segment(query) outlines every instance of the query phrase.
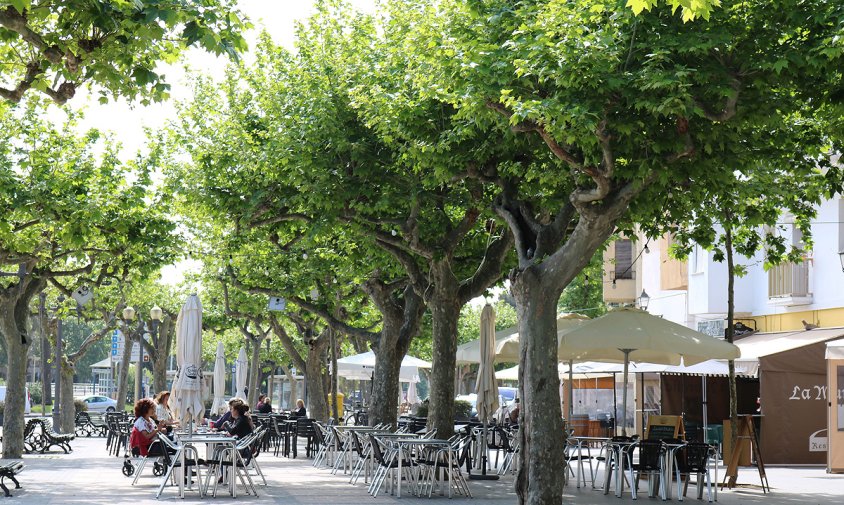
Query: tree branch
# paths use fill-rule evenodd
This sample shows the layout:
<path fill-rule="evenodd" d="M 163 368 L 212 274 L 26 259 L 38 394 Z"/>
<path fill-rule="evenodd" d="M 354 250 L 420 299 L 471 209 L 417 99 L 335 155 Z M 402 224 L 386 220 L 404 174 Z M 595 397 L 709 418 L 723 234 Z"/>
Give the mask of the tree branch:
<path fill-rule="evenodd" d="M 299 370 L 306 370 L 306 363 L 297 349 L 296 349 L 293 341 L 283 326 L 275 315 L 276 314 L 270 314 L 269 319 L 271 327 L 273 331 L 279 339 L 283 347 L 291 359 Z"/>
<path fill-rule="evenodd" d="M 737 77 L 733 77 L 730 81 L 730 87 L 733 92 L 727 99 L 727 101 L 719 112 L 715 112 L 700 100 L 695 99 L 695 104 L 703 110 L 704 116 L 711 121 L 718 122 L 724 122 L 729 120 L 736 114 L 737 104 L 741 88 L 741 82 Z"/>
<path fill-rule="evenodd" d="M 90 347 L 109 334 L 116 326 L 117 318 L 111 317 L 105 324 L 103 328 L 96 332 L 89 335 L 86 339 L 74 353 L 68 354 L 66 358 L 69 362 L 74 363 L 86 353 Z"/>
<path fill-rule="evenodd" d="M 262 219 L 254 220 L 248 224 L 249 228 L 256 228 L 283 222 L 301 221 L 302 222 L 308 223 L 312 221 L 311 217 L 301 213 L 285 213 Z"/>
<path fill-rule="evenodd" d="M 422 293 L 428 288 L 428 283 L 419 266 L 414 257 L 409 253 L 403 249 L 392 244 L 376 239 L 376 244 L 395 258 L 400 263 L 407 274 L 410 281 L 418 293 Z"/>
<path fill-rule="evenodd" d="M 506 227 L 502 235 L 494 240 L 487 247 L 483 258 L 478 268 L 471 278 L 461 283 L 458 293 L 461 303 L 465 304 L 470 300 L 480 295 L 502 275 L 502 267 L 513 244 L 513 235 Z"/>
<path fill-rule="evenodd" d="M 323 309 L 318 306 L 298 297 L 292 297 L 288 299 L 301 308 L 321 318 L 334 330 L 345 334 L 367 339 L 372 341 L 378 338 L 378 334 L 367 330 L 350 325 L 336 318 L 329 312 Z"/>

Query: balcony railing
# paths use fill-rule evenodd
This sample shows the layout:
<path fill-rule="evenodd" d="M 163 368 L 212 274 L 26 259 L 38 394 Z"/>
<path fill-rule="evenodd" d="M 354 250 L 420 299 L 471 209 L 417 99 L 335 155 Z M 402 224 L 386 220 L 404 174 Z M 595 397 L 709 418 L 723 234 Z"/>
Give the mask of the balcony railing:
<path fill-rule="evenodd" d="M 810 263 L 806 260 L 798 263 L 782 263 L 771 268 L 768 272 L 768 295 L 769 299 L 786 299 L 805 298 L 812 297 L 809 288 Z"/>

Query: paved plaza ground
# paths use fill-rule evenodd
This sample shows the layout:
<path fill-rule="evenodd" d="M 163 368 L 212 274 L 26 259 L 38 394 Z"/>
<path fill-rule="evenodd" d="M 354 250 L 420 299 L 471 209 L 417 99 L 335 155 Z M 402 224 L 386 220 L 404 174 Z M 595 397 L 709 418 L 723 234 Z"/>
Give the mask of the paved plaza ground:
<path fill-rule="evenodd" d="M 184 501 L 177 498 L 175 486 L 167 488 L 159 501 L 154 498 L 159 481 L 148 467 L 135 487 L 121 472 L 122 457 L 107 456 L 103 438 L 79 438 L 73 442 L 74 452 L 68 455 L 53 452 L 43 455 L 25 455 L 24 460 L 27 468 L 20 478 L 23 489 L 14 490 L 9 503 L 17 502 L 36 505 L 146 503 L 174 502 L 193 503 L 208 501 L 231 502 L 232 498 L 228 496 L 200 500 L 195 493 L 188 492 Z M 301 454 L 297 460 L 262 454 L 259 460 L 268 481 L 268 486 L 259 486 L 259 498 L 240 494 L 236 501 L 286 504 L 284 505 L 339 504 L 363 505 L 370 504 L 447 502 L 451 504 L 516 504 L 512 475 L 492 482 L 471 481 L 470 486 L 475 499 L 438 497 L 421 499 L 407 496 L 398 499 L 385 493 L 373 498 L 367 494 L 365 484 L 349 485 L 347 477 L 331 475 L 327 469 L 317 470 Z M 719 492 L 718 502 L 725 505 L 746 504 L 807 504 L 828 505 L 844 503 L 844 475 L 829 475 L 821 468 L 769 468 L 767 473 L 773 492 L 765 496 L 757 485 Z M 628 492 L 620 499 L 611 494 L 606 496 L 590 487 L 579 490 L 571 486 L 566 488 L 564 503 L 593 504 L 632 502 Z M 758 485 L 759 479 L 754 467 L 740 471 L 739 483 Z M 656 502 L 661 500 L 648 498 L 643 482 L 638 502 Z M 699 503 L 690 487 L 687 503 Z M 723 476 L 723 466 L 719 471 Z"/>

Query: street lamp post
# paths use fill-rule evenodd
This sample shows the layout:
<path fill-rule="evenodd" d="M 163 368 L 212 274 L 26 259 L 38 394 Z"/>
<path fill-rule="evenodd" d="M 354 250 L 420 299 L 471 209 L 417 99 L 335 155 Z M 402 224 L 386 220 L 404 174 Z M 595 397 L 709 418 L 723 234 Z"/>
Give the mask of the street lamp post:
<path fill-rule="evenodd" d="M 122 365 L 128 371 L 131 359 L 131 347 L 133 344 L 130 339 L 131 333 L 130 323 L 134 320 L 136 312 L 134 308 L 128 305 L 122 312 L 124 324 L 126 330 L 124 336 L 124 346 L 129 347 L 129 352 L 124 352 L 124 356 L 128 357 Z M 137 391 L 138 376 L 136 372 L 136 392 L 134 400 L 136 401 L 139 399 Z M 126 379 L 128 383 L 128 374 Z M 124 397 L 123 401 L 125 401 Z"/>
<path fill-rule="evenodd" d="M 55 376 L 54 380 L 55 386 L 55 390 L 53 406 L 53 425 L 62 430 L 61 417 L 61 402 L 62 352 L 62 339 L 63 335 L 62 320 L 60 311 L 65 298 L 61 293 L 57 299 L 57 307 L 56 311 L 57 321 L 57 326 L 55 352 Z"/>
<path fill-rule="evenodd" d="M 150 310 L 151 328 L 153 339 L 153 343 L 158 342 L 158 334 L 160 322 L 162 318 L 163 314 L 163 310 L 156 305 Z M 143 348 L 141 348 L 141 352 L 143 352 Z"/>

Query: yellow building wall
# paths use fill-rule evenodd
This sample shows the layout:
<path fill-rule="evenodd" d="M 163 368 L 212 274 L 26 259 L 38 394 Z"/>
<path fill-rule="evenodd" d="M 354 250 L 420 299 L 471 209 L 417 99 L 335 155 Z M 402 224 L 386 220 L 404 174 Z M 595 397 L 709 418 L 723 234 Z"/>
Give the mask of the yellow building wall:
<path fill-rule="evenodd" d="M 688 261 L 685 260 L 681 261 L 673 258 L 669 255 L 669 251 L 672 241 L 671 236 L 666 235 L 659 239 L 658 244 L 660 255 L 660 288 L 663 290 L 688 290 Z"/>
<path fill-rule="evenodd" d="M 831 309 L 816 310 L 756 316 L 736 319 L 746 321 L 750 319 L 755 320 L 758 331 L 763 332 L 771 332 L 797 330 L 804 330 L 803 321 L 823 327 L 833 327 L 844 326 L 844 308 L 833 308 Z"/>

